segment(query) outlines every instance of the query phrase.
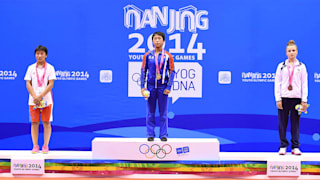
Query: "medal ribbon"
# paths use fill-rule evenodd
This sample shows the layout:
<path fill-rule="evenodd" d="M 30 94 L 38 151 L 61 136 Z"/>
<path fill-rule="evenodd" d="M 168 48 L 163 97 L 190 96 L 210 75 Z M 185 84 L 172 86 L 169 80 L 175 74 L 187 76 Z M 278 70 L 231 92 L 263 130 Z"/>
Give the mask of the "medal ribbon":
<path fill-rule="evenodd" d="M 295 64 L 293 64 L 292 72 L 290 74 L 290 70 L 289 66 L 287 66 L 289 75 L 289 85 L 292 85 L 293 75 L 294 74 Z"/>
<path fill-rule="evenodd" d="M 38 63 L 37 62 L 36 69 L 36 74 L 38 85 L 39 87 L 43 87 L 41 86 L 43 85 L 46 72 L 47 67 L 46 64 L 45 62 L 44 64 L 44 72 L 42 77 L 41 78 L 40 80 L 39 78 L 38 69 L 37 71 L 38 67 Z"/>
<path fill-rule="evenodd" d="M 158 60 L 158 56 L 157 56 L 155 52 L 155 58 L 156 70 L 157 74 L 160 74 L 160 70 L 162 66 L 164 58 L 164 48 L 161 53 L 162 53 L 161 56 L 160 67 L 159 69 Z"/>
<path fill-rule="evenodd" d="M 162 83 L 163 85 L 164 83 L 166 72 L 167 60 L 165 60 L 164 68 L 163 72 Z"/>

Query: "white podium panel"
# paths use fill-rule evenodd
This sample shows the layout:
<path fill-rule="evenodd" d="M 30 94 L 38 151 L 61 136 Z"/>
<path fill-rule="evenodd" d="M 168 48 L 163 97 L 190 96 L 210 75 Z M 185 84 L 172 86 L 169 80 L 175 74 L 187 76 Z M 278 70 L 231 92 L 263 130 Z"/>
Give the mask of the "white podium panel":
<path fill-rule="evenodd" d="M 139 160 L 162 161 L 167 161 L 190 160 L 202 161 L 209 160 L 219 160 L 220 145 L 218 139 L 182 138 L 168 138 L 168 142 L 162 142 L 157 138 L 152 142 L 148 142 L 146 138 L 95 138 L 92 142 L 92 155 L 94 159 L 105 159 L 128 160 Z"/>
<path fill-rule="evenodd" d="M 44 158 L 40 157 L 15 157 L 11 158 L 11 174 L 44 174 L 45 171 L 43 170 L 45 169 L 44 164 Z"/>
<path fill-rule="evenodd" d="M 301 157 L 299 156 L 297 157 L 293 155 L 290 155 L 280 156 L 280 154 L 278 158 L 272 158 L 268 159 L 267 164 L 267 175 L 270 176 L 300 176 L 301 172 Z"/>

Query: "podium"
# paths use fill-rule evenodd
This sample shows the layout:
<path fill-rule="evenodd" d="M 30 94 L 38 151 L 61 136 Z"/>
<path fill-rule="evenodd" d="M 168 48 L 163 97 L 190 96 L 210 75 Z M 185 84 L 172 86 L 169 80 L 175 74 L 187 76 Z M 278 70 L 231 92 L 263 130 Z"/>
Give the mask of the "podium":
<path fill-rule="evenodd" d="M 92 142 L 92 155 L 93 159 L 106 159 L 148 161 L 174 161 L 187 160 L 200 161 L 219 160 L 220 143 L 217 139 L 213 138 L 209 139 L 203 138 L 168 138 L 169 141 L 163 142 L 156 138 L 155 141 L 149 142 L 148 143 L 147 138 L 95 138 Z"/>

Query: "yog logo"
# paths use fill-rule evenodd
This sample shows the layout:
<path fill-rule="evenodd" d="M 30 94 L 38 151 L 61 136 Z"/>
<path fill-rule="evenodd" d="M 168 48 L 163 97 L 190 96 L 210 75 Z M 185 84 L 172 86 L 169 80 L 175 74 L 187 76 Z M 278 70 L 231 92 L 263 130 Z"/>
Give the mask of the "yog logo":
<path fill-rule="evenodd" d="M 169 144 L 165 144 L 161 146 L 157 144 L 154 144 L 150 146 L 146 144 L 141 144 L 139 148 L 140 153 L 145 155 L 146 158 L 151 159 L 155 157 L 157 157 L 159 159 L 163 159 L 169 154 L 172 152 L 172 148 Z"/>
<path fill-rule="evenodd" d="M 320 73 L 316 73 L 315 71 L 314 76 L 314 78 L 315 82 L 319 83 L 320 81 Z"/>

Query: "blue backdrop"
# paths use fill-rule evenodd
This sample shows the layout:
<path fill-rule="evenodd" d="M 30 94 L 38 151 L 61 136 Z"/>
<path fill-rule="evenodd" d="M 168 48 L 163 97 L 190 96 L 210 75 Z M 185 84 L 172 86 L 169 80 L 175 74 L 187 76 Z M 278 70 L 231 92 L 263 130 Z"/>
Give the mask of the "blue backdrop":
<path fill-rule="evenodd" d="M 140 67 L 143 54 L 152 48 L 149 36 L 156 31 L 163 31 L 167 35 L 165 48 L 174 54 L 177 74 L 170 98 L 169 111 L 169 138 L 219 138 L 222 151 L 277 151 L 279 143 L 277 113 L 273 89 L 274 74 L 278 63 L 286 59 L 285 50 L 287 42 L 291 39 L 295 40 L 299 49 L 298 59 L 306 64 L 309 76 L 309 101 L 311 105 L 308 114 L 303 114 L 300 122 L 301 146 L 302 151 L 311 152 L 319 152 L 320 98 L 317 94 L 320 84 L 320 64 L 317 59 L 320 25 L 320 16 L 318 12 L 320 1 L 316 0 L 301 1 L 297 0 L 269 1 L 265 0 L 196 0 L 186 1 L 126 0 L 122 1 L 88 0 L 47 1 L 33 0 L 0 0 L 0 7 L 0 128 L 0 149 L 32 149 L 28 112 L 28 93 L 25 86 L 24 76 L 28 65 L 35 63 L 34 50 L 40 44 L 48 48 L 48 62 L 54 65 L 57 76 L 53 90 L 54 101 L 53 132 L 50 144 L 50 149 L 73 150 L 91 150 L 91 140 L 95 137 L 146 137 L 145 125 L 146 103 L 140 95 L 139 85 Z"/>

